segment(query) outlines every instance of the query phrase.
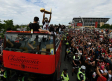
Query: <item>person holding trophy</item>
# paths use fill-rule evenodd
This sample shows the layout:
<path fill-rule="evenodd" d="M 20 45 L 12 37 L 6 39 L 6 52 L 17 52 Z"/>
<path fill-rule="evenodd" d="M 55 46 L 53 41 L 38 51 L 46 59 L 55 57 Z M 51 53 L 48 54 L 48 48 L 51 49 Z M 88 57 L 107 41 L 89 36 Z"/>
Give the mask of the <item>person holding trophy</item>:
<path fill-rule="evenodd" d="M 46 9 L 42 8 L 39 10 L 42 12 L 44 12 L 43 17 L 42 24 L 43 22 L 43 30 L 49 30 L 49 24 L 51 20 L 51 15 L 52 13 L 50 9 L 50 12 L 45 10 Z M 49 18 L 45 17 L 45 14 L 50 14 L 50 16 L 49 20 L 47 19 Z"/>
<path fill-rule="evenodd" d="M 49 31 L 50 27 L 49 29 L 49 24 L 51 20 L 51 15 L 52 13 L 50 9 L 50 11 L 46 11 L 44 8 L 41 8 L 40 11 L 43 12 L 44 12 L 43 17 L 42 24 L 43 22 L 43 30 L 45 30 Z M 48 41 L 50 38 L 46 35 L 43 36 L 43 41 Z M 45 17 L 45 14 L 50 14 L 50 16 L 49 20 L 47 19 L 49 18 Z"/>

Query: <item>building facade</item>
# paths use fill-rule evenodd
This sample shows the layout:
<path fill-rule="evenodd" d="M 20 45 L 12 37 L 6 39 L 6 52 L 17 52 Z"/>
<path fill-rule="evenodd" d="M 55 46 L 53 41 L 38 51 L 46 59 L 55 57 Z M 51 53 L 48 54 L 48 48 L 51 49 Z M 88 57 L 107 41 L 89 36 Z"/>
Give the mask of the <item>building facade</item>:
<path fill-rule="evenodd" d="M 107 23 L 110 18 L 100 18 L 86 17 L 74 17 L 72 21 L 72 25 L 75 27 L 83 27 L 81 26 L 86 27 L 93 27 L 97 28 L 98 27 L 98 23 L 100 27 L 106 23 Z"/>

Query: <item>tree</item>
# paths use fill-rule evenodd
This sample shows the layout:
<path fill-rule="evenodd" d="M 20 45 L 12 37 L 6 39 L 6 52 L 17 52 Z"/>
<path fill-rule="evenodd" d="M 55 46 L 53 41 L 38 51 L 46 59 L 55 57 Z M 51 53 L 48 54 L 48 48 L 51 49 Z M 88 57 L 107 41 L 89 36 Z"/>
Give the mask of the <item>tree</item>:
<path fill-rule="evenodd" d="M 110 25 L 110 29 L 112 29 L 112 25 Z"/>
<path fill-rule="evenodd" d="M 4 20 L 4 31 L 5 31 L 9 28 L 11 28 L 13 30 L 14 29 L 13 20 Z"/>
<path fill-rule="evenodd" d="M 15 25 L 13 28 L 14 31 L 18 30 L 16 29 L 21 27 L 19 25 Z"/>
<path fill-rule="evenodd" d="M 99 25 L 98 23 L 97 28 L 100 28 L 100 24 Z"/>
<path fill-rule="evenodd" d="M 3 23 L 0 19 L 0 30 L 1 34 L 0 32 L 1 37 L 4 37 L 4 34 L 8 28 L 14 29 L 13 22 L 13 20 L 4 20 Z"/>
<path fill-rule="evenodd" d="M 28 25 L 27 27 L 27 31 L 30 31 L 30 29 Z"/>
<path fill-rule="evenodd" d="M 109 29 L 110 27 L 110 25 L 109 24 L 105 24 L 103 25 L 99 28 L 104 28 Z"/>

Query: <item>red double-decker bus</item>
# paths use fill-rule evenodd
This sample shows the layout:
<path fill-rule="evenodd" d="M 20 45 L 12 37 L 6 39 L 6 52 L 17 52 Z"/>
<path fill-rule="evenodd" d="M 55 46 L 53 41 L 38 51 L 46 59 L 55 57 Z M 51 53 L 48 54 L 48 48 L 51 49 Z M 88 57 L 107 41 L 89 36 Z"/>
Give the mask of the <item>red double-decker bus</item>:
<path fill-rule="evenodd" d="M 58 78 L 59 80 L 60 74 L 60 66 L 61 62 L 60 57 L 62 42 L 61 37 L 62 39 L 62 35 L 58 34 L 56 35 L 44 33 L 36 32 L 32 33 L 29 31 L 7 31 L 5 34 L 4 44 L 3 55 L 3 63 L 5 68 L 6 68 L 9 81 L 11 81 L 9 80 L 15 81 L 19 79 L 26 79 L 26 81 L 57 81 Z"/>

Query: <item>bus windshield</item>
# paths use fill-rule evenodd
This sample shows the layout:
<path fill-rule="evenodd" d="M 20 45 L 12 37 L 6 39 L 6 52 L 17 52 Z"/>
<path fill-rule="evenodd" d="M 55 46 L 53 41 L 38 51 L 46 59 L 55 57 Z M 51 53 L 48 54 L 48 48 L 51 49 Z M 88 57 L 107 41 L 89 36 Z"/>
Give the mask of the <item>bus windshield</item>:
<path fill-rule="evenodd" d="M 20 33 L 22 34 L 17 34 L 7 33 L 9 34 L 5 34 L 6 40 L 5 38 L 6 45 L 4 47 L 6 48 L 3 50 L 13 51 L 18 52 L 29 53 L 40 54 L 47 55 L 45 54 L 52 55 L 54 54 L 54 39 L 52 35 L 45 35 L 41 34 L 43 35 L 39 34 L 30 34 L 22 33 L 24 34 Z"/>

